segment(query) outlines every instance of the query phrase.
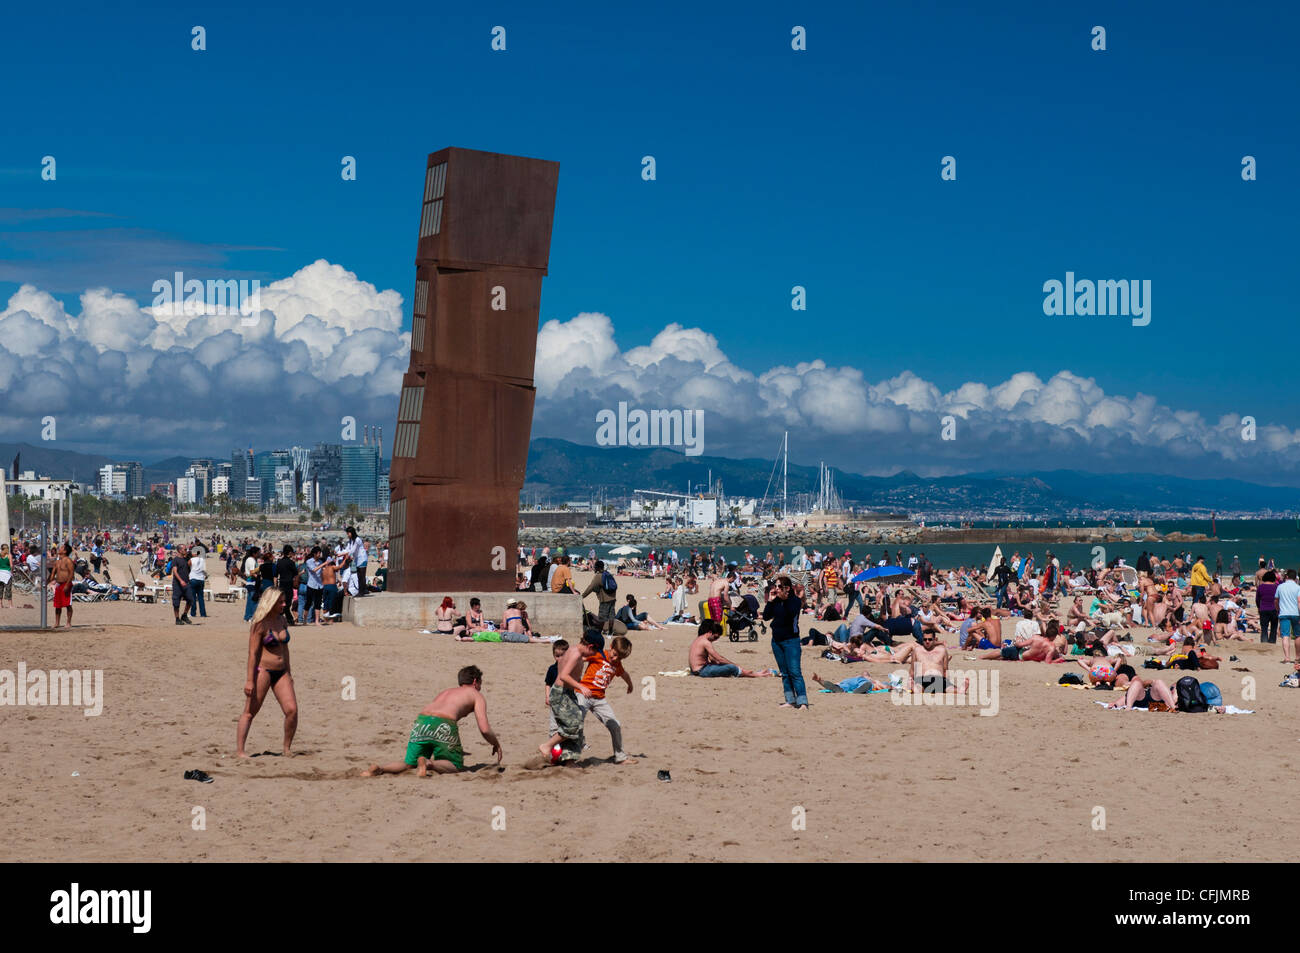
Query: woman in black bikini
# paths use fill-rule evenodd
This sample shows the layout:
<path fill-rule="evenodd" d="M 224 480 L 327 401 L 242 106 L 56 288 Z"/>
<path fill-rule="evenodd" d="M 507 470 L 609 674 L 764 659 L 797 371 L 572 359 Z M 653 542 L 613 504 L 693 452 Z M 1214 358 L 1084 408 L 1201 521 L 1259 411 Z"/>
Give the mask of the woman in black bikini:
<path fill-rule="evenodd" d="M 268 691 L 273 691 L 284 713 L 283 755 L 291 756 L 291 744 L 297 727 L 298 711 L 291 672 L 288 645 L 290 636 L 286 624 L 283 593 L 278 588 L 271 588 L 263 593 L 255 611 L 250 629 L 247 680 L 244 689 L 246 704 L 237 727 L 237 757 L 246 757 L 245 744 L 252 721 L 264 702 Z"/>

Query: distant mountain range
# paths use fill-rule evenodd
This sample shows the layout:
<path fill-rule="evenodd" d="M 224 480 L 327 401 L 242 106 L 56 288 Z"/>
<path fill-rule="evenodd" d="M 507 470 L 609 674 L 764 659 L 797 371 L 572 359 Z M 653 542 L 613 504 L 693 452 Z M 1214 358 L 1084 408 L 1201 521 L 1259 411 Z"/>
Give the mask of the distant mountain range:
<path fill-rule="evenodd" d="M 1094 474 L 1071 469 L 1013 474 L 989 472 L 926 479 L 906 470 L 884 478 L 834 471 L 835 488 L 845 502 L 857 507 L 902 512 L 945 510 L 974 512 L 1014 509 L 1049 515 L 1080 509 L 1144 513 L 1216 510 L 1221 512 L 1300 511 L 1300 489 L 1264 485 L 1229 479 L 1198 479 L 1130 473 Z M 587 499 L 600 490 L 610 497 L 626 496 L 638 488 L 683 493 L 706 482 L 710 472 L 729 496 L 780 498 L 780 473 L 769 459 L 736 459 L 707 456 L 689 457 L 663 448 L 592 447 L 552 438 L 537 438 L 530 443 L 524 497 L 553 501 Z M 8 472 L 15 455 L 21 453 L 21 466 L 49 476 L 94 483 L 99 467 L 128 457 L 111 457 L 54 449 L 51 445 L 0 444 L 0 462 Z M 183 473 L 192 458 L 177 456 L 144 464 L 144 484 L 171 482 Z M 817 493 L 819 468 L 791 464 L 788 469 L 789 496 Z"/>
<path fill-rule="evenodd" d="M 1077 509 L 1143 512 L 1183 512 L 1200 509 L 1243 512 L 1300 510 L 1300 489 L 1262 485 L 1236 480 L 1195 479 L 1131 473 L 1095 474 L 1071 469 L 1014 474 L 984 472 L 926 479 L 906 470 L 884 478 L 834 471 L 834 487 L 846 504 L 891 511 L 1016 509 L 1055 514 Z M 711 472 L 730 496 L 779 498 L 781 474 L 778 468 L 769 490 L 773 460 L 690 456 L 660 448 L 588 447 L 557 439 L 539 438 L 530 443 L 524 498 L 535 494 L 555 500 L 587 498 L 597 487 L 612 495 L 638 488 L 686 492 L 690 484 L 705 484 Z M 788 495 L 817 493 L 819 468 L 791 465 L 788 469 Z"/>

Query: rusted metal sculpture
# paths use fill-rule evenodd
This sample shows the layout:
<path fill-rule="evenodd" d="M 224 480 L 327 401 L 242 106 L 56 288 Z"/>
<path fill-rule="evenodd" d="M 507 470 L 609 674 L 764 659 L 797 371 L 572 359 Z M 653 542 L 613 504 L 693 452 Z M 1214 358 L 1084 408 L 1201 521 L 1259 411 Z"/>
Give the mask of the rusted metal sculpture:
<path fill-rule="evenodd" d="M 559 165 L 548 161 L 448 147 L 429 156 L 420 216 L 410 366 L 403 379 L 390 470 L 390 554 L 388 588 L 394 592 L 503 591 L 514 589 L 519 496 L 524 480 L 535 394 L 533 379 L 542 278 L 546 276 Z"/>

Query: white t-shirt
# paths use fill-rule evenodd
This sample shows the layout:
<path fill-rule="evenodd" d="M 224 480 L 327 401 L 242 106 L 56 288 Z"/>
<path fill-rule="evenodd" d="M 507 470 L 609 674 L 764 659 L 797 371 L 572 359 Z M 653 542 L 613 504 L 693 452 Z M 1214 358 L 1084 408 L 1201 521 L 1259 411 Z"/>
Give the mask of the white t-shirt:
<path fill-rule="evenodd" d="M 29 571 L 34 572 L 38 572 L 40 567 L 40 557 L 34 554 L 29 554 L 26 558 L 26 564 Z"/>
<path fill-rule="evenodd" d="M 1042 634 L 1039 624 L 1036 620 L 1026 619 L 1020 619 L 1016 624 L 1014 634 L 1016 640 L 1027 639 Z"/>
<path fill-rule="evenodd" d="M 1277 604 L 1280 616 L 1300 616 L 1300 584 L 1291 578 L 1279 585 L 1276 591 Z"/>
<path fill-rule="evenodd" d="M 206 565 L 203 556 L 193 556 L 190 562 L 190 579 L 193 581 L 206 581 Z"/>
<path fill-rule="evenodd" d="M 359 536 L 348 545 L 348 552 L 354 565 L 359 568 L 367 565 L 367 554 L 362 540 Z"/>

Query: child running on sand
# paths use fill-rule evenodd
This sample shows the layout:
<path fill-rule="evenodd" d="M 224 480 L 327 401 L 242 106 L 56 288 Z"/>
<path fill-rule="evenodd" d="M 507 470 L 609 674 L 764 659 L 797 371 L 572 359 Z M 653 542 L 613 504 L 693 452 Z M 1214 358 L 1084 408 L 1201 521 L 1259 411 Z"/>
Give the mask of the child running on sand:
<path fill-rule="evenodd" d="M 628 693 L 633 692 L 633 683 L 621 664 L 632 652 L 632 642 L 626 636 L 615 636 L 607 650 L 593 654 L 586 660 L 586 669 L 580 682 L 591 690 L 591 695 L 581 697 L 578 702 L 584 713 L 593 713 L 609 730 L 614 751 L 614 763 L 620 765 L 635 764 L 637 760 L 629 758 L 623 746 L 621 727 L 606 696 L 606 690 L 615 675 L 622 678 L 626 684 Z"/>
<path fill-rule="evenodd" d="M 464 769 L 464 754 L 459 736 L 458 721 L 473 711 L 478 728 L 484 739 L 491 745 L 499 765 L 502 759 L 502 749 L 489 724 L 486 713 L 486 703 L 481 691 L 483 676 L 478 666 L 466 666 L 458 671 L 458 686 L 441 692 L 418 715 L 412 728 L 404 761 L 385 765 L 373 764 L 361 773 L 361 777 L 373 777 L 384 774 L 399 774 L 416 767 L 418 777 L 426 777 L 430 770 L 439 773 L 456 773 Z"/>

